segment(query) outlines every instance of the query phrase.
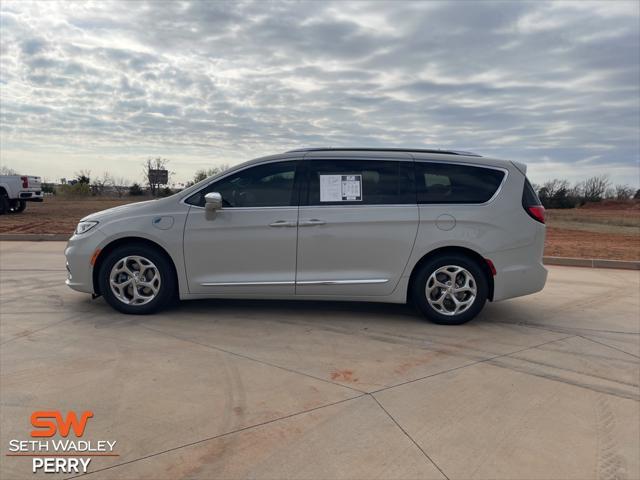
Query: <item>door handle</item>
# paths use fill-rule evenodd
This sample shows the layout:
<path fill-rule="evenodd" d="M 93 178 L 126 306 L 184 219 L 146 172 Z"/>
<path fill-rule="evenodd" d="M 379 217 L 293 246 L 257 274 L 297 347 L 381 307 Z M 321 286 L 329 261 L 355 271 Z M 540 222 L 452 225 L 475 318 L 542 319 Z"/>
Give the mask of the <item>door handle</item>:
<path fill-rule="evenodd" d="M 317 219 L 311 219 L 309 220 L 300 222 L 299 226 L 314 226 L 325 225 L 326 223 L 325 221 Z"/>
<path fill-rule="evenodd" d="M 274 222 L 269 224 L 270 227 L 296 227 L 297 223 L 292 221 L 280 220 Z"/>

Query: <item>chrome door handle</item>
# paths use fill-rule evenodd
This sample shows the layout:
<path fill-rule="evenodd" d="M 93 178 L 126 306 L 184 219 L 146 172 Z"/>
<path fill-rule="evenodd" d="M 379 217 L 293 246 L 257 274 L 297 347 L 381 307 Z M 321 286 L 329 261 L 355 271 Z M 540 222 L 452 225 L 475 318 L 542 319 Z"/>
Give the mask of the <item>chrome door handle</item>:
<path fill-rule="evenodd" d="M 299 225 L 302 226 L 314 226 L 325 225 L 326 223 L 327 222 L 317 219 L 311 219 L 309 220 L 300 222 Z"/>
<path fill-rule="evenodd" d="M 283 220 L 279 220 L 269 224 L 270 227 L 296 227 L 297 223 L 295 222 Z"/>

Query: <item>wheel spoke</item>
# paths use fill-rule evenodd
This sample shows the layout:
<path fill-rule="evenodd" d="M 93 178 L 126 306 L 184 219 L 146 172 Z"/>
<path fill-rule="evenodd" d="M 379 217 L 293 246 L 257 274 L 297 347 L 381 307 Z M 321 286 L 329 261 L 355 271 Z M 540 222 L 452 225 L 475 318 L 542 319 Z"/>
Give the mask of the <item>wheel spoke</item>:
<path fill-rule="evenodd" d="M 121 289 L 122 288 L 128 285 L 133 281 L 132 277 L 130 277 L 126 280 L 121 282 L 116 282 L 115 280 L 111 279 L 110 281 L 111 285 Z"/>

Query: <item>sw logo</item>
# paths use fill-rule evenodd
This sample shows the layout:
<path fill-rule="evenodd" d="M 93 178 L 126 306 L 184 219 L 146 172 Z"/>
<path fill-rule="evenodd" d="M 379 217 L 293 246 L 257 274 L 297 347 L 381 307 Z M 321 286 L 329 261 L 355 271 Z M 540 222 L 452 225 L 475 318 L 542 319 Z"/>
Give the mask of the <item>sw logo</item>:
<path fill-rule="evenodd" d="M 30 419 L 33 429 L 31 433 L 32 440 L 10 440 L 8 456 L 32 457 L 32 472 L 55 473 L 86 473 L 93 456 L 103 456 L 116 457 L 120 455 L 113 453 L 116 441 L 104 440 L 82 440 L 88 422 L 94 415 L 92 411 L 84 411 L 79 415 L 73 411 L 68 411 L 65 417 L 59 410 L 51 411 L 36 411 L 32 413 Z M 66 438 L 70 436 L 76 438 Z M 55 436 L 60 438 L 51 438 Z"/>
<path fill-rule="evenodd" d="M 93 412 L 89 411 L 83 412 L 79 420 L 75 412 L 68 412 L 66 420 L 63 419 L 62 414 L 58 411 L 37 411 L 32 413 L 31 418 L 31 425 L 37 429 L 31 432 L 31 437 L 53 437 L 58 431 L 61 436 L 66 438 L 72 428 L 77 437 L 82 437 L 84 433 L 88 419 L 93 417 Z"/>

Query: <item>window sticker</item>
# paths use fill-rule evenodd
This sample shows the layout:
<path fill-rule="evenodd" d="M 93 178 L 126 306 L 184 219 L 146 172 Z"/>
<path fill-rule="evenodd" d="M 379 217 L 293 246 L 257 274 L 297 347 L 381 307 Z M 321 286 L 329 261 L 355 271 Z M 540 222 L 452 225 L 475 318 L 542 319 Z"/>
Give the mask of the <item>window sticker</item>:
<path fill-rule="evenodd" d="M 362 175 L 320 175 L 320 201 L 324 202 L 362 201 Z"/>

